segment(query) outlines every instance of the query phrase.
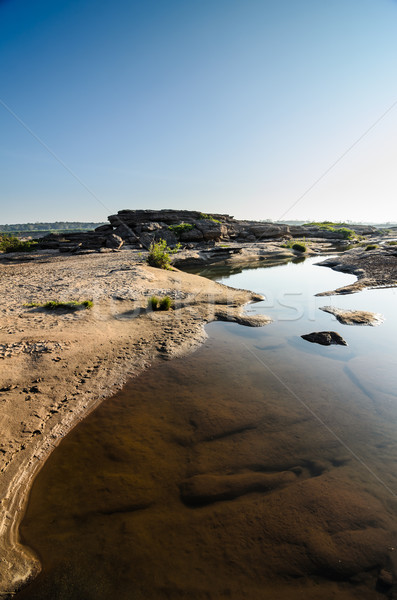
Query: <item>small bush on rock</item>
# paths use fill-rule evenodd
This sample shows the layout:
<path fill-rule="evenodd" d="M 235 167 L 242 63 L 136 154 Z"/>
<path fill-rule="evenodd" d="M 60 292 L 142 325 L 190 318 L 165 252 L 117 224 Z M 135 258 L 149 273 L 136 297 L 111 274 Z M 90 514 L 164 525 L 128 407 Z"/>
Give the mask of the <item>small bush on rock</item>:
<path fill-rule="evenodd" d="M 215 223 L 220 223 L 220 221 L 216 219 L 211 215 L 204 213 L 200 213 L 199 218 L 199 219 L 203 219 L 211 221 Z"/>
<path fill-rule="evenodd" d="M 301 252 L 306 252 L 307 249 L 305 244 L 301 243 L 295 243 L 292 245 L 292 249 Z"/>
<path fill-rule="evenodd" d="M 169 230 L 174 232 L 178 237 L 179 238 L 182 233 L 186 231 L 191 231 L 196 226 L 193 224 L 186 223 L 182 223 L 178 225 L 170 225 L 168 228 Z"/>
<path fill-rule="evenodd" d="M 149 254 L 147 259 L 147 263 L 151 266 L 158 268 L 166 269 L 170 269 L 171 265 L 171 255 L 176 253 L 181 246 L 177 244 L 174 249 L 169 248 L 165 240 L 160 239 L 157 241 L 153 241 L 150 245 L 149 250 Z"/>

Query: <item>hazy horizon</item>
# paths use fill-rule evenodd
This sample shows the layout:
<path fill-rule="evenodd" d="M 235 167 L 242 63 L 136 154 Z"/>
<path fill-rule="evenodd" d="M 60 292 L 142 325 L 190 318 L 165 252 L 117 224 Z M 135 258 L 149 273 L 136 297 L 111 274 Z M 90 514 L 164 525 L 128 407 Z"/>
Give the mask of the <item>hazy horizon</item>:
<path fill-rule="evenodd" d="M 57 223 L 77 224 L 88 225 L 88 224 L 97 226 L 108 223 L 107 219 L 95 222 L 91 221 L 77 221 L 73 220 L 57 221 L 21 221 L 13 223 L 0 223 L 0 229 L 3 227 L 9 227 L 19 225 L 51 225 Z M 362 225 L 384 225 L 397 226 L 397 221 L 358 221 L 346 220 L 344 221 L 335 221 L 335 223 L 342 223 Z M 260 221 L 279 223 L 310 223 L 315 221 L 311 219 L 306 220 L 296 219 L 274 220 L 272 219 L 257 219 Z M 323 222 L 333 222 L 327 219 Z M 229 215 L 233 217 L 235 215 Z"/>
<path fill-rule="evenodd" d="M 198 4 L 178 0 L 141 2 L 120 0 L 110 4 L 102 0 L 36 0 L 0 0 L 0 61 L 3 77 L 0 105 L 1 222 L 8 223 L 51 221 L 102 221 L 122 208 L 174 208 L 233 214 L 238 219 L 397 222 L 397 194 L 396 149 L 397 117 L 396 44 L 397 2 L 393 0 L 310 0 L 273 2 L 269 0 L 204 0 Z"/>

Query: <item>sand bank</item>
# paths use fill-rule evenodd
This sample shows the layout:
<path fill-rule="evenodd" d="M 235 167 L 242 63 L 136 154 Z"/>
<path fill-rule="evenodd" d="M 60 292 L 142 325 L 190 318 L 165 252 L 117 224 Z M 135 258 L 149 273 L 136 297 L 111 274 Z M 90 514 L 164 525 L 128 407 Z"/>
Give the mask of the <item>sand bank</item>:
<path fill-rule="evenodd" d="M 37 559 L 18 543 L 18 528 L 31 482 L 49 454 L 70 429 L 90 412 L 96 405 L 122 387 L 126 380 L 136 375 L 159 359 L 169 358 L 190 352 L 205 338 L 204 323 L 219 319 L 235 321 L 250 325 L 262 325 L 269 321 L 265 318 L 257 317 L 250 320 L 241 315 L 242 305 L 262 298 L 247 291 L 232 289 L 197 276 L 177 271 L 165 271 L 148 267 L 136 250 L 116 252 L 69 256 L 43 252 L 16 259 L 4 256 L 0 263 L 2 298 L 0 329 L 0 413 L 1 417 L 0 468 L 1 507 L 0 512 L 0 597 L 7 597 L 41 569 Z M 45 309 L 23 306 L 29 303 L 44 303 L 50 300 L 71 301 L 93 300 L 92 309 L 50 311 Z M 153 294 L 161 297 L 168 295 L 174 299 L 175 309 L 168 312 L 154 312 L 147 309 L 148 298 Z"/>

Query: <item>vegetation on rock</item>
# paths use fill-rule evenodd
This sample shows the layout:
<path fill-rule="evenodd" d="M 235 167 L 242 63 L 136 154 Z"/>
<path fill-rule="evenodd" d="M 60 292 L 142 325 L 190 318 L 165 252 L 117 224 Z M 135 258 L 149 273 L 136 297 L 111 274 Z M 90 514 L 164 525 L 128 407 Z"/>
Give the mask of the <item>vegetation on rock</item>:
<path fill-rule="evenodd" d="M 164 239 L 160 239 L 157 241 L 152 241 L 149 248 L 149 254 L 147 258 L 147 262 L 150 266 L 158 268 L 167 269 L 171 268 L 171 255 L 176 253 L 180 247 L 178 243 L 174 249 L 168 248 L 166 241 Z"/>
<path fill-rule="evenodd" d="M 340 225 L 345 225 L 342 223 L 337 223 L 329 221 L 322 222 L 314 222 L 306 223 L 305 226 L 310 226 L 317 227 L 320 229 L 328 231 L 339 234 L 341 234 L 344 239 L 353 239 L 356 235 L 355 231 L 351 229 Z"/>
<path fill-rule="evenodd" d="M 192 224 L 182 222 L 181 224 L 175 225 L 170 225 L 168 228 L 169 230 L 174 232 L 178 237 L 179 238 L 182 233 L 186 231 L 191 231 L 195 226 L 196 225 Z"/>
<path fill-rule="evenodd" d="M 305 244 L 301 243 L 295 243 L 292 245 L 292 249 L 301 252 L 306 252 L 307 248 Z"/>
<path fill-rule="evenodd" d="M 200 213 L 199 218 L 200 219 L 210 220 L 211 221 L 215 223 L 220 223 L 220 221 L 216 219 L 211 215 L 204 213 Z"/>

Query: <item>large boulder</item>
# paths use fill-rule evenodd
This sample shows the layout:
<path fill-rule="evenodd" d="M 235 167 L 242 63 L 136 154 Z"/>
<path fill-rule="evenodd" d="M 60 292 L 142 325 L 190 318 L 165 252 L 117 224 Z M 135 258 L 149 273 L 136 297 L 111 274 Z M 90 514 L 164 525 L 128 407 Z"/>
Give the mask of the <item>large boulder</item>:
<path fill-rule="evenodd" d="M 184 231 L 180 234 L 179 239 L 183 242 L 202 242 L 204 239 L 203 233 L 199 228 L 195 227 L 192 229 Z"/>
<path fill-rule="evenodd" d="M 275 238 L 279 238 L 284 237 L 289 234 L 289 229 L 288 225 L 277 225 L 261 223 L 257 223 L 248 227 L 248 232 L 253 235 L 258 239 Z"/>
<path fill-rule="evenodd" d="M 105 224 L 99 226 L 94 229 L 95 232 L 99 232 L 103 233 L 112 232 L 113 230 L 113 226 L 110 224 Z"/>
<path fill-rule="evenodd" d="M 227 226 L 221 223 L 218 223 L 207 219 L 203 219 L 196 222 L 196 227 L 202 234 L 202 240 L 207 241 L 213 240 L 218 241 L 227 235 Z"/>
<path fill-rule="evenodd" d="M 106 246 L 107 248 L 120 249 L 124 243 L 123 239 L 119 236 L 115 234 L 112 234 L 106 237 Z"/>
<path fill-rule="evenodd" d="M 108 217 L 109 222 L 113 225 L 117 226 L 121 222 L 134 226 L 134 224 L 152 222 L 162 222 L 168 224 L 177 224 L 183 222 L 191 222 L 205 218 L 205 215 L 199 211 L 178 210 L 170 209 L 165 209 L 161 210 L 120 210 L 116 215 L 112 215 Z M 233 221 L 233 217 L 225 214 L 211 214 L 210 216 L 215 219 L 224 222 Z"/>

